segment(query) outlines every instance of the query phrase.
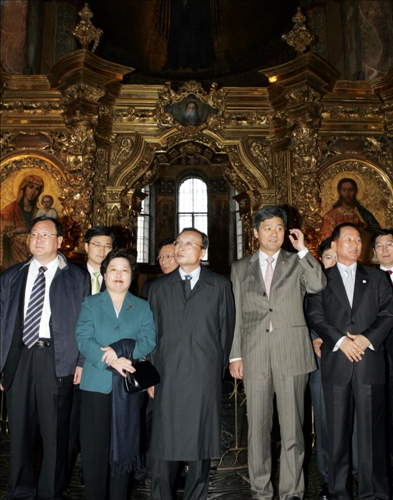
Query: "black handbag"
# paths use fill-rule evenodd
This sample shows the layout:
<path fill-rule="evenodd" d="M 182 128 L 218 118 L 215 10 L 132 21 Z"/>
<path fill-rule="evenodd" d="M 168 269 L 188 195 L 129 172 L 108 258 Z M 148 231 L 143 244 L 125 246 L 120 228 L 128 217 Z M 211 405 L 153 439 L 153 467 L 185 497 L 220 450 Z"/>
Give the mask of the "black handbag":
<path fill-rule="evenodd" d="M 134 373 L 126 372 L 125 383 L 125 388 L 128 393 L 133 394 L 145 390 L 150 387 L 156 385 L 160 382 L 160 376 L 156 369 L 150 361 L 146 360 L 141 362 L 134 362 L 133 365 L 136 371 Z"/>

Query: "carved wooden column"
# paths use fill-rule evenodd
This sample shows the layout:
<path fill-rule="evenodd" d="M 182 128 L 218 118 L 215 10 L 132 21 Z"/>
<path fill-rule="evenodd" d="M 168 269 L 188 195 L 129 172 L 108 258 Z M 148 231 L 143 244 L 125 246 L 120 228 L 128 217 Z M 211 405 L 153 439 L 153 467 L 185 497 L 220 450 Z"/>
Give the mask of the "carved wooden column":
<path fill-rule="evenodd" d="M 319 143 L 319 128 L 321 120 L 321 99 L 332 87 L 338 75 L 328 64 L 311 53 L 298 56 L 295 60 L 280 66 L 263 71 L 275 85 L 280 85 L 285 96 L 286 135 L 290 142 L 289 147 L 291 154 L 290 178 L 288 182 L 290 192 L 288 200 L 291 206 L 296 207 L 297 213 L 290 214 L 294 219 L 294 223 L 299 223 L 310 239 L 310 245 L 313 250 L 316 246 L 319 228 L 321 223 L 319 211 L 320 206 L 319 187 L 317 180 L 317 173 L 320 162 L 321 154 Z M 286 159 L 281 155 L 281 163 Z"/>
<path fill-rule="evenodd" d="M 81 225 L 82 231 L 86 231 L 93 224 L 106 222 L 105 205 L 105 188 L 108 176 L 107 151 L 110 147 L 111 121 L 104 117 L 100 124 L 98 108 L 100 103 L 106 97 L 106 105 L 112 105 L 116 97 L 116 89 L 125 74 L 133 69 L 106 61 L 96 56 L 87 50 L 82 49 L 69 54 L 60 59 L 53 68 L 50 77 L 51 83 L 59 89 L 63 95 L 62 103 L 64 120 L 69 132 L 67 141 L 64 146 L 65 162 L 68 172 L 70 182 L 64 193 L 65 204 L 72 218 Z M 95 208 L 93 200 L 98 200 Z M 98 143 L 100 147 L 97 155 Z"/>

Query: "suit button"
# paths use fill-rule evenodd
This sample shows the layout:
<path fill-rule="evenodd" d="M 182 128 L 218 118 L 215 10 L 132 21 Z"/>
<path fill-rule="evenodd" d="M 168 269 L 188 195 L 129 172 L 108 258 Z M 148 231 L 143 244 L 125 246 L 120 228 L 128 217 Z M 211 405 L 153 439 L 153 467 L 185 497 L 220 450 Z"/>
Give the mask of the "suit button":
<path fill-rule="evenodd" d="M 266 292 L 265 293 L 264 291 L 263 296 L 266 296 Z"/>
<path fill-rule="evenodd" d="M 270 330 L 268 329 L 266 329 L 266 333 L 269 333 Z"/>
<path fill-rule="evenodd" d="M 120 328 L 117 326 L 116 325 L 115 330 L 118 330 Z"/>
<path fill-rule="evenodd" d="M 274 309 L 269 309 L 270 312 L 274 311 L 272 310 Z"/>
<path fill-rule="evenodd" d="M 353 321 L 351 321 L 351 324 L 355 324 L 355 322 Z"/>

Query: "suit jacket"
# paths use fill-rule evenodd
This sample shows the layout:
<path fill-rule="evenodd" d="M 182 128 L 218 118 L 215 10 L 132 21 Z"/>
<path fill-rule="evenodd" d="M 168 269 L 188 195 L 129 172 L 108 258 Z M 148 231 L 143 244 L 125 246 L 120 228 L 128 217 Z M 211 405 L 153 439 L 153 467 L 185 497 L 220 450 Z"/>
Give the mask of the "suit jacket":
<path fill-rule="evenodd" d="M 147 302 L 134 296 L 128 292 L 127 293 L 118 317 L 116 315 L 112 300 L 107 290 L 106 291 L 87 297 L 83 303 L 76 330 L 76 337 L 80 351 L 86 358 L 80 386 L 82 390 L 105 393 L 110 393 L 112 389 L 112 373 L 106 369 L 106 364 L 101 361 L 103 353 L 100 347 L 106 347 L 115 342 L 125 338 L 137 340 L 132 357 L 136 359 L 146 356 L 154 349 L 156 342 L 156 336 L 152 313 Z"/>
<path fill-rule="evenodd" d="M 270 366 L 274 366 L 285 374 L 293 376 L 308 373 L 316 369 L 312 346 L 304 314 L 304 299 L 306 292 L 315 293 L 326 287 L 326 279 L 321 266 L 309 251 L 301 260 L 297 254 L 281 250 L 274 270 L 269 299 L 267 296 L 259 260 L 259 251 L 232 264 L 231 280 L 232 280 L 236 306 L 236 322 L 234 338 L 230 359 L 242 358 L 244 365 L 244 378 L 261 379 L 269 375 Z M 273 326 L 273 331 L 269 333 L 270 321 Z"/>
<path fill-rule="evenodd" d="M 75 328 L 80 310 L 84 297 L 90 293 L 89 274 L 79 267 L 68 262 L 63 255 L 59 253 L 59 266 L 54 277 L 49 291 L 51 312 L 50 326 L 54 347 L 54 353 L 56 376 L 59 384 L 66 376 L 72 385 L 72 376 L 77 365 L 83 366 L 83 361 L 80 356 L 75 337 Z M 13 266 L 4 272 L 1 276 L 1 345 L 0 374 L 4 369 L 4 383 L 7 389 L 11 383 L 18 364 L 21 350 L 23 327 L 23 315 L 25 286 L 31 258 L 24 262 Z"/>
<path fill-rule="evenodd" d="M 346 384 L 350 381 L 352 376 L 356 374 L 364 384 L 383 384 L 385 380 L 385 364 L 383 343 L 393 326 L 393 304 L 392 289 L 385 275 L 378 270 L 358 264 L 356 273 L 353 303 L 351 308 L 339 270 L 336 265 L 326 270 L 328 282 L 326 289 L 319 293 L 308 297 L 307 302 L 307 315 L 310 326 L 323 339 L 321 361 L 322 381 L 326 383 L 341 384 Z M 348 332 L 354 334 L 361 334 L 368 338 L 375 350 L 367 349 L 361 361 L 351 363 L 340 349 L 333 353 L 333 349 L 339 339 Z"/>
<path fill-rule="evenodd" d="M 184 283 L 178 269 L 154 281 L 150 288 L 148 297 L 155 319 L 157 331 L 157 347 L 151 356 L 153 362 L 161 376 L 161 381 L 155 388 L 152 441 L 150 448 L 153 457 L 164 460 L 198 460 L 221 456 L 221 420 L 222 376 L 227 366 L 233 335 L 235 309 L 230 281 L 202 266 L 200 277 L 186 300 L 184 290 Z"/>

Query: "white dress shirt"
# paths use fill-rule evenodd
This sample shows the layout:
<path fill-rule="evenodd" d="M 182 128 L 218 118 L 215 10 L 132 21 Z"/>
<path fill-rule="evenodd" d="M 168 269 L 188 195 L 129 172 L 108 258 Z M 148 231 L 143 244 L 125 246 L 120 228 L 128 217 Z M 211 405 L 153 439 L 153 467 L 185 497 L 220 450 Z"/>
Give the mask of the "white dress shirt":
<path fill-rule="evenodd" d="M 39 331 L 39 338 L 50 338 L 50 329 L 49 325 L 51 314 L 49 295 L 49 290 L 53 279 L 59 265 L 58 256 L 53 261 L 46 265 L 47 270 L 45 273 L 45 296 Z M 30 264 L 26 284 L 25 291 L 24 314 L 24 318 L 25 318 L 32 289 L 36 278 L 39 273 L 39 268 L 43 266 L 34 257 Z"/>
<path fill-rule="evenodd" d="M 187 273 L 181 269 L 180 265 L 179 267 L 179 270 L 182 280 L 185 280 L 185 276 L 187 275 L 192 276 L 192 279 L 190 280 L 191 290 L 193 289 L 199 279 L 201 270 L 201 266 L 199 266 L 194 270 L 190 273 Z"/>
<path fill-rule="evenodd" d="M 357 264 L 356 262 L 352 264 L 352 265 L 348 267 L 343 264 L 339 262 L 337 262 L 336 266 L 340 273 L 340 274 L 344 284 L 345 283 L 346 277 L 346 270 L 349 269 L 352 271 L 355 280 L 356 282 L 356 276 Z M 339 349 L 341 344 L 345 338 L 347 338 L 345 334 L 344 336 L 339 339 L 335 345 L 333 349 L 333 352 L 335 352 Z M 368 347 L 372 350 L 374 350 L 374 349 L 371 343 Z"/>

